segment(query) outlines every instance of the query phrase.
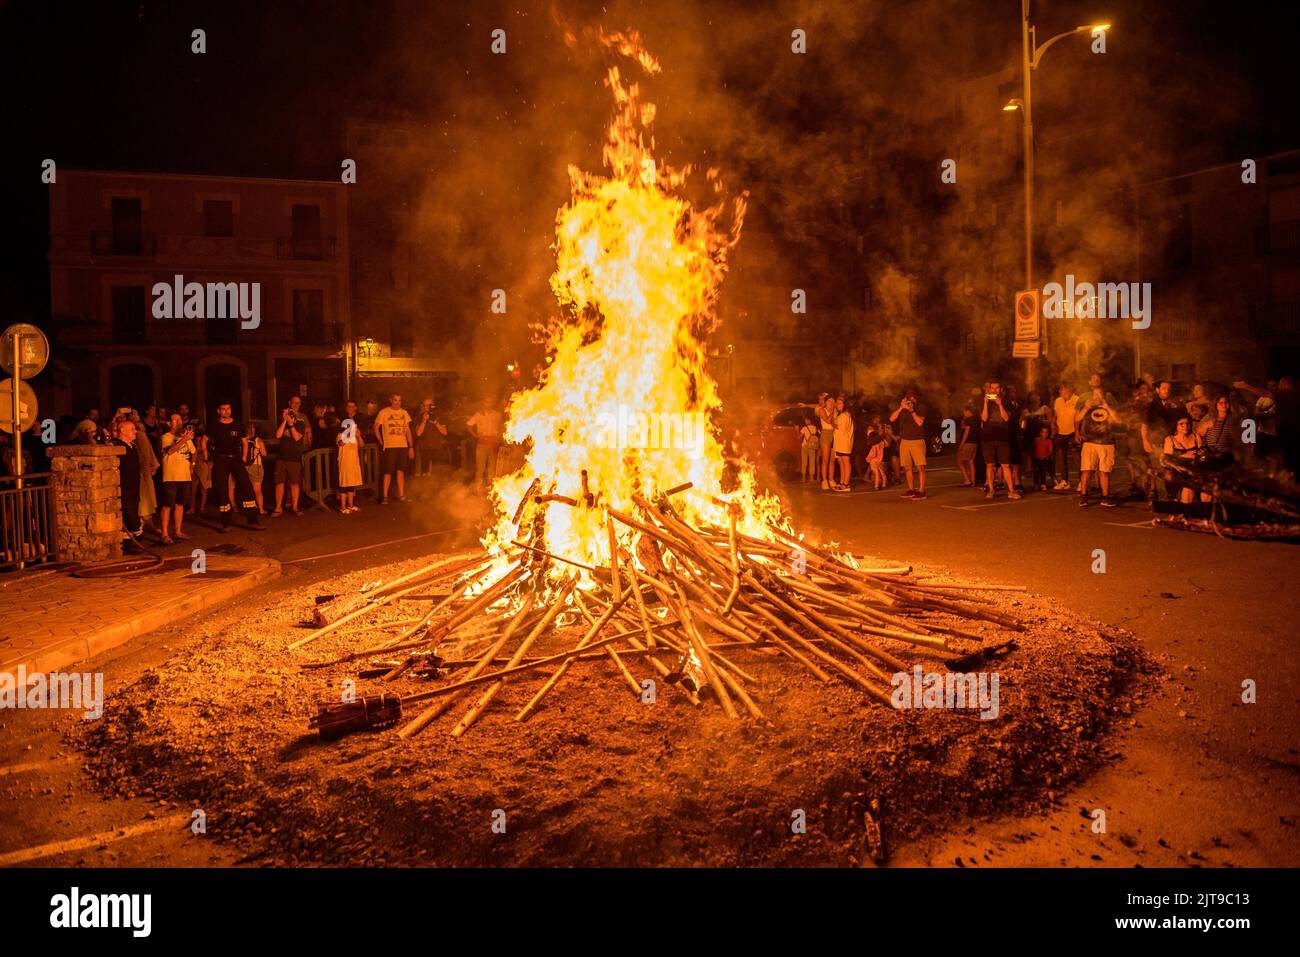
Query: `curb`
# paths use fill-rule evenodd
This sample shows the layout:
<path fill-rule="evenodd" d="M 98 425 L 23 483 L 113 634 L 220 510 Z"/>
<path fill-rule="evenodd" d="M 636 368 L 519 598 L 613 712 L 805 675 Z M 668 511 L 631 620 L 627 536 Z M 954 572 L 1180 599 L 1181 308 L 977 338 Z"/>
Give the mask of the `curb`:
<path fill-rule="evenodd" d="M 263 564 L 235 578 L 197 590 L 194 594 L 135 616 L 129 620 L 106 626 L 90 634 L 62 640 L 6 662 L 0 663 L 0 672 L 15 673 L 20 666 L 25 666 L 27 674 L 61 671 L 71 665 L 92 658 L 161 627 L 217 605 L 280 575 L 280 562 L 266 558 Z"/>

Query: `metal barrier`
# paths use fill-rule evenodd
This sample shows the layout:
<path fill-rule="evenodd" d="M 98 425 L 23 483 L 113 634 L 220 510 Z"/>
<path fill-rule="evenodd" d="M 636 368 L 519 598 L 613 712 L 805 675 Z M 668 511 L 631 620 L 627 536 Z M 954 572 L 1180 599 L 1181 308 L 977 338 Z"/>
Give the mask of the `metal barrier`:
<path fill-rule="evenodd" d="M 323 448 L 304 453 L 302 460 L 302 491 L 312 503 L 311 507 L 328 508 L 324 500 L 337 493 L 337 465 L 338 453 L 336 448 Z M 380 482 L 379 448 L 372 444 L 359 449 L 363 487 L 369 487 L 377 496 Z"/>
<path fill-rule="evenodd" d="M 0 476 L 0 568 L 15 568 L 51 561 L 56 557 L 52 492 L 49 482 L 51 473 L 35 473 L 22 475 L 22 489 L 17 488 L 14 476 Z"/>

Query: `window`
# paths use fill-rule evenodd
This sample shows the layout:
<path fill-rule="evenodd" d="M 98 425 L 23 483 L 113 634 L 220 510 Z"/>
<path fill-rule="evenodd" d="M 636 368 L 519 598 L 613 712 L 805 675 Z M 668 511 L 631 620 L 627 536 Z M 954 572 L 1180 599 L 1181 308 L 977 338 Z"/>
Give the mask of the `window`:
<path fill-rule="evenodd" d="M 976 349 L 976 344 L 975 335 L 972 331 L 965 334 L 963 347 L 965 355 L 974 356 Z"/>
<path fill-rule="evenodd" d="M 323 259 L 323 252 L 321 229 L 321 216 L 320 207 L 316 205 L 296 204 L 292 206 L 292 228 L 291 241 L 294 259 Z"/>
<path fill-rule="evenodd" d="M 203 200 L 203 235 L 213 237 L 229 237 L 234 235 L 233 218 L 233 202 L 228 200 Z"/>
<path fill-rule="evenodd" d="M 319 289 L 296 289 L 292 295 L 293 321 L 293 338 L 296 343 L 318 345 L 325 343 L 324 302 L 324 291 Z"/>
<path fill-rule="evenodd" d="M 137 198 L 113 197 L 111 202 L 112 220 L 112 250 L 115 255 L 140 255 L 142 251 L 142 223 L 141 200 Z"/>
<path fill-rule="evenodd" d="M 115 344 L 134 344 L 143 343 L 145 339 L 145 290 L 143 286 L 118 286 L 111 289 L 112 320 L 112 339 Z"/>
<path fill-rule="evenodd" d="M 1188 363 L 1186 364 L 1172 364 L 1171 379 L 1180 382 L 1195 382 L 1196 378 L 1196 363 Z"/>

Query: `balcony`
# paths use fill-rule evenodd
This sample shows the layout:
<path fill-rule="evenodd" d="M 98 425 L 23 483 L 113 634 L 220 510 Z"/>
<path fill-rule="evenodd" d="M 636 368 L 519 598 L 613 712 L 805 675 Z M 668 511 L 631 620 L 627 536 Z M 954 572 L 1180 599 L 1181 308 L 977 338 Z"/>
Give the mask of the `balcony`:
<path fill-rule="evenodd" d="M 90 233 L 90 256 L 95 257 L 114 256 L 148 258 L 156 258 L 156 236 L 151 233 L 137 233 L 133 235 L 114 234 L 112 230 L 97 230 Z"/>
<path fill-rule="evenodd" d="M 312 240 L 288 238 L 281 237 L 276 240 L 276 259 L 285 260 L 312 261 L 327 261 L 332 262 L 336 260 L 336 237 Z"/>
<path fill-rule="evenodd" d="M 69 346 L 86 347 L 124 345 L 128 344 L 146 348 L 182 348 L 221 345 L 240 347 L 311 347 L 335 352 L 344 346 L 343 323 L 330 322 L 308 325 L 263 320 L 256 329 L 242 329 L 238 319 L 199 320 L 195 319 L 159 320 L 150 318 L 142 323 L 123 324 L 86 322 L 65 326 L 57 335 L 58 342 Z"/>

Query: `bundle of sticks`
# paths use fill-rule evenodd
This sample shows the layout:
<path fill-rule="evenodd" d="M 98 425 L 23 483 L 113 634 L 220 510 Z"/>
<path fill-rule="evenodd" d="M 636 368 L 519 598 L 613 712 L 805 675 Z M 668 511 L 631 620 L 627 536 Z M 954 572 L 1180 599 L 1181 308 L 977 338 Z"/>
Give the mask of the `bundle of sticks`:
<path fill-rule="evenodd" d="M 366 604 L 292 644 L 295 649 L 360 620 L 378 608 L 405 600 L 434 602 L 422 615 L 389 622 L 389 639 L 304 668 L 327 668 L 387 655 L 356 673 L 384 684 L 420 673 L 437 685 L 402 696 L 384 693 L 323 705 L 312 726 L 329 728 L 332 737 L 350 730 L 392 724 L 396 707 L 403 739 L 419 733 L 463 699 L 468 705 L 449 733 L 460 737 L 485 713 L 505 685 L 543 679 L 513 718 L 523 722 L 537 712 L 573 667 L 609 664 L 611 676 L 642 697 L 654 678 L 638 679 L 630 664 L 642 662 L 693 706 L 712 700 L 730 718 L 766 719 L 750 655 L 794 663 L 821 682 L 843 681 L 877 704 L 891 706 L 891 676 L 909 670 L 919 656 L 963 672 L 1015 647 L 1014 641 L 996 641 L 998 631 L 1023 632 L 1024 624 L 976 593 L 990 586 L 960 582 L 918 582 L 909 567 L 861 567 L 851 558 L 800 540 L 788 531 L 771 525 L 765 538 L 739 532 L 739 507 L 716 499 L 727 518 L 726 526 L 691 524 L 672 501 L 691 486 L 682 485 L 649 499 L 635 495 L 632 510 L 619 510 L 585 494 L 582 500 L 535 494 L 536 482 L 514 515 L 518 534 L 504 557 L 483 555 L 443 560 L 370 590 Z M 551 552 L 545 541 L 547 507 L 601 509 L 608 543 L 604 564 L 586 564 Z M 568 638 L 572 646 L 551 654 L 530 654 L 537 646 Z M 402 715 L 402 709 L 426 702 L 418 714 Z"/>

